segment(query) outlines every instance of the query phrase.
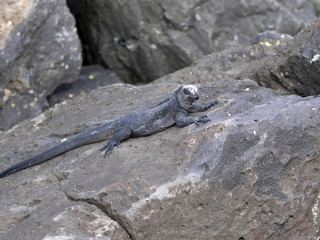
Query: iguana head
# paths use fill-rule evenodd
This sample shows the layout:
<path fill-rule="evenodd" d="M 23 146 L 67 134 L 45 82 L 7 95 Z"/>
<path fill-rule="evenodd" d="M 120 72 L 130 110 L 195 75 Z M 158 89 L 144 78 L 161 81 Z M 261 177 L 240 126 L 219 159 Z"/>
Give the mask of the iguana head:
<path fill-rule="evenodd" d="M 198 88 L 194 85 L 187 85 L 186 86 L 182 86 L 178 87 L 180 88 L 177 94 L 177 99 L 179 103 L 183 108 L 188 109 L 193 105 L 191 104 L 199 99 L 199 93 Z"/>

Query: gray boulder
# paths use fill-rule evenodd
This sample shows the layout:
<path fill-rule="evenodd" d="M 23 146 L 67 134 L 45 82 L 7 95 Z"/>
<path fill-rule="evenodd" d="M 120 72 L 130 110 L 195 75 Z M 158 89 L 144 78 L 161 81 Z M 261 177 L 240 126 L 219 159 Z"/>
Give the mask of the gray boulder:
<path fill-rule="evenodd" d="M 288 43 L 294 38 L 291 35 L 269 31 L 266 31 L 255 36 L 243 44 L 235 44 L 231 47 L 227 49 L 207 55 L 196 61 L 190 66 L 177 71 L 173 74 L 170 74 L 156 80 L 154 82 L 158 83 L 173 82 L 181 83 L 188 82 L 196 82 L 200 83 L 205 82 L 213 82 L 221 80 L 219 79 L 238 78 L 244 77 L 250 69 L 253 73 L 257 73 L 256 69 L 260 67 L 264 67 L 264 62 L 260 60 L 276 54 L 279 49 L 287 47 Z M 274 88 L 277 90 L 285 94 L 289 94 L 289 91 L 283 88 Z M 307 42 L 311 39 L 305 38 L 305 41 Z M 253 79 L 255 79 L 253 74 L 251 74 Z M 256 66 L 254 68 L 250 66 Z"/>
<path fill-rule="evenodd" d="M 281 89 L 290 93 L 297 94 L 304 96 L 314 95 L 320 93 L 320 78 L 319 80 L 320 70 L 320 20 L 317 20 L 301 31 L 293 40 L 289 41 L 285 46 L 277 47 L 274 53 L 260 60 L 253 63 L 238 75 L 241 77 L 248 77 L 256 80 L 259 84 L 276 89 Z"/>
<path fill-rule="evenodd" d="M 320 97 L 281 96 L 275 91 L 260 86 L 249 78 L 243 80 L 225 79 L 214 83 L 203 83 L 200 87 L 202 104 L 218 97 L 221 103 L 206 113 L 212 121 L 199 127 L 194 125 L 184 128 L 175 127 L 148 137 L 127 140 L 105 158 L 98 152 L 103 143 L 98 143 L 71 151 L 48 162 L 1 179 L 0 198 L 0 239 L 46 239 L 109 238 L 113 240 L 124 239 L 313 239 L 319 238 L 319 183 L 318 178 L 320 143 L 319 116 Z M 61 139 L 134 111 L 154 104 L 167 97 L 177 84 L 155 83 L 144 86 L 114 85 L 97 89 L 90 93 L 56 105 L 38 117 L 20 124 L 13 129 L 1 135 L 0 170 L 56 143 Z"/>
<path fill-rule="evenodd" d="M 74 20 L 63 0 L 57 0 L 41 1 L 37 0 L 21 1 L 14 1 L 3 0 L 0 12 L 0 104 L 0 129 L 7 129 L 24 119 L 38 115 L 47 104 L 46 97 L 52 93 L 56 87 L 64 83 L 68 83 L 75 80 L 79 72 L 82 60 L 81 57 L 81 51 Z"/>
<path fill-rule="evenodd" d="M 319 82 L 320 68 L 320 20 L 317 20 L 310 24 L 295 37 L 286 34 L 267 31 L 257 35 L 244 44 L 238 44 L 222 51 L 216 52 L 206 56 L 197 61 L 191 66 L 180 70 L 171 75 L 165 76 L 155 81 L 159 83 L 170 82 L 182 83 L 186 81 L 202 82 L 213 81 L 217 81 L 224 78 L 249 78 L 254 80 L 263 86 L 274 89 L 283 94 L 297 94 L 303 96 L 307 96 L 320 94 L 320 80 Z"/>
<path fill-rule="evenodd" d="M 189 65 L 197 59 L 214 51 L 218 51 L 231 47 L 235 43 L 242 43 L 261 32 L 267 31 L 274 31 L 294 35 L 304 28 L 307 24 L 316 19 L 314 4 L 304 1 L 295 0 L 290 2 L 269 0 L 265 1 L 212 0 L 206 1 L 187 1 L 183 0 L 171 1 L 152 1 L 134 0 L 117 2 L 111 1 L 69 0 L 68 2 L 77 19 L 79 33 L 84 43 L 85 60 L 89 63 L 96 63 L 107 66 L 114 71 L 123 79 L 128 82 L 148 82 L 168 74 L 176 70 Z"/>

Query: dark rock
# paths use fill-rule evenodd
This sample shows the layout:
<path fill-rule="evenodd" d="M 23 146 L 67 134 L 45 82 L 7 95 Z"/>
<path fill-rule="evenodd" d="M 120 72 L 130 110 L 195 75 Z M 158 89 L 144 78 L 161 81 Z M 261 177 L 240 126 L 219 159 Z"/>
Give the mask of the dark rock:
<path fill-rule="evenodd" d="M 297 94 L 303 96 L 315 95 L 320 94 L 320 83 L 319 79 L 320 59 L 320 20 L 317 20 L 302 31 L 294 38 L 288 34 L 278 33 L 268 31 L 259 34 L 243 44 L 234 45 L 228 49 L 208 55 L 198 60 L 190 67 L 182 69 L 172 74 L 157 80 L 155 82 L 176 82 L 181 83 L 186 82 L 198 82 L 217 81 L 224 78 L 249 78 L 257 81 L 260 85 L 274 89 L 283 94 Z M 178 79 L 177 75 L 181 76 Z"/>
<path fill-rule="evenodd" d="M 320 69 L 320 19 L 311 24 L 298 34 L 294 39 L 290 41 L 284 46 L 276 48 L 274 54 L 260 60 L 252 64 L 239 75 L 241 77 L 249 77 L 257 81 L 259 84 L 276 89 L 281 89 L 290 93 L 298 94 L 304 96 L 315 95 L 320 93 L 320 79 L 319 81 Z"/>
<path fill-rule="evenodd" d="M 221 80 L 219 79 L 235 78 L 240 76 L 257 63 L 260 63 L 260 60 L 268 56 L 274 56 L 277 52 L 277 47 L 283 48 L 294 38 L 290 35 L 276 32 L 266 31 L 255 36 L 248 41 L 242 44 L 235 44 L 230 48 L 210 54 L 196 61 L 189 67 L 180 70 L 172 74 L 163 77 L 155 81 L 156 83 L 173 82 L 181 83 L 188 82 L 213 82 Z M 278 88 L 277 90 L 287 94 L 289 91 Z"/>
<path fill-rule="evenodd" d="M 58 85 L 74 81 L 78 74 L 82 61 L 79 41 L 75 29 L 74 20 L 63 0 L 55 1 L 51 0 L 47 1 L 12 1 L 4 0 L 0 13 L 0 86 L 0 129 L 7 129 L 24 119 L 38 115 L 47 104 L 46 97 L 52 93 Z"/>
<path fill-rule="evenodd" d="M 71 151 L 48 162 L 1 179 L 0 198 L 0 239 L 43 239 L 51 237 L 87 237 L 119 239 L 294 239 L 317 239 L 319 218 L 319 190 L 320 148 L 319 97 L 282 96 L 273 90 L 262 87 L 252 80 L 224 80 L 201 85 L 201 103 L 218 97 L 220 104 L 207 112 L 211 122 L 199 127 L 194 125 L 184 128 L 174 127 L 149 137 L 128 139 L 105 158 L 98 152 L 103 143 L 94 144 Z M 60 139 L 92 126 L 115 119 L 128 113 L 156 103 L 168 96 L 178 84 L 158 83 L 139 87 L 127 85 L 114 85 L 98 89 L 72 100 L 59 104 L 32 120 L 23 122 L 11 130 L 2 134 L 0 170 L 56 143 Z"/>
<path fill-rule="evenodd" d="M 317 16 L 319 16 L 320 14 L 320 2 L 317 0 L 310 0 L 310 1 L 314 6 L 315 11 Z"/>
<path fill-rule="evenodd" d="M 68 0 L 69 4 L 76 17 L 79 31 L 83 44 L 85 58 L 87 63 L 97 63 L 108 67 L 114 71 L 124 80 L 130 82 L 149 82 L 181 68 L 189 65 L 197 59 L 212 52 L 231 47 L 235 43 L 242 43 L 261 32 L 269 30 L 294 35 L 316 18 L 313 4 L 303 1 L 292 1 L 288 4 L 284 2 L 271 0 L 263 1 L 240 1 L 236 0 L 220 1 L 213 0 L 205 1 L 186 1 L 182 0 L 174 1 L 149 1 L 138 0 L 115 2 L 101 2 L 85 0 L 80 1 Z"/>
<path fill-rule="evenodd" d="M 67 99 L 73 98 L 81 94 L 85 94 L 92 90 L 104 86 L 119 83 L 124 83 L 115 73 L 102 67 L 98 65 L 93 65 L 89 66 L 83 66 L 80 71 L 78 78 L 74 83 L 64 84 L 58 87 L 52 94 L 53 95 L 48 96 L 49 105 L 51 106 L 57 103 L 59 103 Z"/>
<path fill-rule="evenodd" d="M 0 132 L 0 170 L 4 169 L 57 143 L 62 139 L 156 103 L 166 98 L 179 82 L 185 84 L 199 82 L 202 103 L 218 98 L 220 104 L 205 113 L 212 121 L 202 126 L 191 125 L 185 128 L 174 127 L 146 138 L 133 138 L 124 142 L 105 158 L 98 150 L 106 143 L 98 143 L 75 149 L 38 166 L 14 174 L 0 180 L 0 239 L 110 239 L 115 240 L 144 239 L 319 239 L 320 203 L 319 187 L 320 151 L 320 96 L 280 95 L 279 91 L 266 88 L 247 78 L 239 80 L 228 78 L 247 73 L 257 73 L 257 69 L 267 71 L 267 66 L 276 66 L 274 54 L 282 60 L 301 53 L 300 64 L 317 64 L 317 38 L 318 21 L 307 28 L 292 40 L 290 36 L 268 31 L 258 35 L 243 45 L 235 44 L 228 48 L 197 61 L 191 66 L 158 80 L 154 83 L 138 87 L 122 84 L 116 84 L 94 90 L 89 93 L 56 105 L 37 117 L 23 122 L 6 132 Z M 188 25 L 180 24 L 185 9 L 190 9 L 184 1 L 178 9 L 173 5 L 162 10 L 167 23 L 176 30 L 188 31 Z M 293 64 L 297 80 L 309 77 L 311 68 L 302 69 Z M 145 2 L 132 1 L 134 7 L 152 8 Z M 266 2 L 253 8 L 257 14 L 266 8 Z M 196 6 L 195 11 L 209 5 L 209 1 Z M 310 81 L 300 81 L 304 85 L 300 89 L 308 89 Z M 232 2 L 230 12 L 236 15 L 237 11 L 231 8 L 239 3 Z M 128 41 L 118 40 L 119 45 L 126 45 Z M 246 12 L 239 11 L 240 16 L 246 16 Z M 279 87 L 285 94 L 289 89 Z M 284 48 L 281 56 L 278 46 Z M 148 17 L 152 23 L 154 15 Z M 228 17 L 221 14 L 221 20 Z M 85 72 L 86 79 L 91 73 Z"/>

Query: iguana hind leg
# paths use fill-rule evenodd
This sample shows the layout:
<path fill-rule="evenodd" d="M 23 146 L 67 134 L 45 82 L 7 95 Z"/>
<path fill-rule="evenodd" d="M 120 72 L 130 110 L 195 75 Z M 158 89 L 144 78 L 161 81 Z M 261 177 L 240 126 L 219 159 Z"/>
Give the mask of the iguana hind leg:
<path fill-rule="evenodd" d="M 120 128 L 115 129 L 115 133 L 113 137 L 111 138 L 110 139 L 106 145 L 100 149 L 101 152 L 104 151 L 104 156 L 106 156 L 108 152 L 111 152 L 115 146 L 121 145 L 120 144 L 121 142 L 127 139 L 131 136 L 131 132 L 132 133 L 130 129 L 124 126 L 118 127 Z"/>

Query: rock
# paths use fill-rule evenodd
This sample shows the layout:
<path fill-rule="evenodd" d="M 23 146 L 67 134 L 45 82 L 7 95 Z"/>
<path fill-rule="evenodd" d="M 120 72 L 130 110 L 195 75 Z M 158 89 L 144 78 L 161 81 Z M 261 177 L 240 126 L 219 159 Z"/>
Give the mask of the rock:
<path fill-rule="evenodd" d="M 83 43 L 85 61 L 90 64 L 99 64 L 107 66 L 127 82 L 149 82 L 189 65 L 197 59 L 214 51 L 218 51 L 231 47 L 235 43 L 242 43 L 259 33 L 268 30 L 294 35 L 304 28 L 307 24 L 316 19 L 314 7 L 317 4 L 303 1 L 291 1 L 290 4 L 273 0 L 261 1 L 240 1 L 236 0 L 220 1 L 213 0 L 205 1 L 147 1 L 141 0 L 114 2 L 101 2 L 85 0 L 80 1 L 68 0 L 69 5 L 77 20 L 78 31 Z"/>
<path fill-rule="evenodd" d="M 284 46 L 277 48 L 274 54 L 260 60 L 252 64 L 239 75 L 241 77 L 249 77 L 256 80 L 259 84 L 276 89 L 281 89 L 290 93 L 298 94 L 304 96 L 308 96 L 318 94 L 320 93 L 320 83 L 319 79 L 320 69 L 320 19 L 311 24 L 298 34 L 294 39 L 290 41 Z"/>
<path fill-rule="evenodd" d="M 176 82 L 181 84 L 187 82 L 197 82 L 199 83 L 220 81 L 220 79 L 237 78 L 241 78 L 241 74 L 242 74 L 251 69 L 250 65 L 258 65 L 263 58 L 277 54 L 277 47 L 282 48 L 286 47 L 288 42 L 294 38 L 290 35 L 276 32 L 266 31 L 255 36 L 248 41 L 242 44 L 235 44 L 230 48 L 217 52 L 212 53 L 196 61 L 190 66 L 177 71 L 173 74 L 170 74 L 154 81 L 158 83 L 172 82 Z M 289 91 L 278 88 L 277 90 L 285 94 Z"/>
<path fill-rule="evenodd" d="M 180 70 L 171 75 L 165 76 L 155 81 L 156 83 L 171 82 L 176 82 L 181 83 L 186 82 L 198 82 L 217 81 L 224 78 L 249 78 L 257 81 L 260 85 L 274 89 L 283 94 L 297 94 L 303 96 L 307 96 L 320 94 L 320 83 L 318 79 L 320 65 L 319 33 L 320 35 L 320 19 L 311 24 L 302 31 L 294 38 L 287 34 L 273 32 L 267 31 L 257 35 L 244 44 L 239 44 L 225 50 L 208 55 L 196 61 L 192 66 Z"/>
<path fill-rule="evenodd" d="M 302 97 L 295 95 L 281 96 L 279 89 L 288 94 L 288 88 L 280 87 L 276 91 L 266 88 L 247 78 L 242 73 L 256 73 L 261 70 L 268 84 L 275 80 L 265 73 L 268 66 L 288 64 L 284 59 L 301 54 L 299 61 L 305 68 L 298 68 L 297 64 L 290 65 L 296 75 L 291 82 L 302 79 L 300 89 L 293 91 L 303 95 L 311 95 L 302 93 L 314 83 L 314 92 L 319 93 L 315 82 L 310 81 L 311 71 L 316 71 L 317 37 L 318 22 L 315 22 L 293 39 L 288 35 L 267 31 L 254 37 L 244 45 L 234 44 L 228 48 L 197 61 L 191 66 L 144 86 L 135 87 L 130 85 L 118 84 L 100 88 L 56 105 L 37 117 L 23 122 L 8 131 L 0 132 L 0 170 L 4 169 L 57 143 L 62 139 L 113 120 L 131 112 L 154 104 L 166 98 L 178 83 L 199 83 L 202 103 L 218 98 L 219 104 L 206 113 L 212 121 L 199 127 L 194 125 L 183 128 L 174 127 L 146 138 L 133 138 L 124 142 L 105 158 L 98 150 L 106 143 L 98 143 L 75 149 L 38 166 L 16 173 L 0 180 L 0 239 L 103 239 L 107 240 L 132 239 L 319 239 L 319 203 L 320 133 L 319 96 Z M 167 2 L 162 2 L 159 6 L 172 29 L 184 29 L 186 25 L 179 25 L 184 10 L 188 8 L 188 2 L 175 2 L 180 8 L 162 8 Z M 79 81 L 91 75 L 93 69 L 84 69 Z M 5 103 L 12 99 L 11 90 L 6 89 Z M 256 14 L 266 6 L 265 2 L 254 9 Z M 145 1 L 143 5 L 135 5 L 135 10 L 140 7 L 151 8 Z M 196 6 L 195 11 L 201 9 L 211 1 Z M 120 40 L 119 44 L 127 46 L 128 42 Z M 246 17 L 246 11 L 238 14 Z M 147 19 L 153 20 L 155 13 Z M 244 78 L 237 81 L 234 76 Z M 240 10 L 231 9 L 234 14 Z M 277 46 L 284 48 L 281 53 Z M 91 10 L 88 6 L 88 16 Z"/>
<path fill-rule="evenodd" d="M 57 103 L 59 103 L 67 99 L 76 97 L 78 95 L 87 93 L 92 90 L 104 86 L 119 83 L 124 83 L 115 73 L 110 70 L 106 69 L 99 65 L 92 65 L 88 66 L 83 66 L 80 71 L 78 78 L 74 83 L 64 84 L 58 87 L 52 94 L 53 95 L 48 96 L 49 105 L 51 106 Z"/>
<path fill-rule="evenodd" d="M 104 159 L 98 149 L 105 143 L 98 143 L 76 149 L 38 166 L 16 173 L 1 180 L 0 197 L 0 239 L 49 239 L 66 236 L 75 238 L 148 239 L 317 239 L 319 235 L 319 174 L 320 132 L 319 97 L 282 96 L 275 91 L 260 86 L 252 80 L 223 79 L 214 83 L 203 83 L 200 87 L 201 95 L 200 102 L 204 103 L 216 98 L 220 100 L 219 104 L 206 113 L 212 121 L 199 127 L 192 125 L 185 128 L 174 127 L 149 137 L 128 139 Z M 89 93 L 56 105 L 38 117 L 20 124 L 1 135 L 0 170 L 56 143 L 62 138 L 117 118 L 131 112 L 154 104 L 167 97 L 177 84 L 155 83 L 144 86 L 116 85 L 100 88 Z"/>
<path fill-rule="evenodd" d="M 0 120 L 0 129 L 7 129 L 24 119 L 38 115 L 47 104 L 46 97 L 52 93 L 56 87 L 64 83 L 69 83 L 75 80 L 79 72 L 81 64 L 81 51 L 74 20 L 63 0 L 56 1 L 20 0 L 14 1 L 4 0 L 0 12 Z"/>

